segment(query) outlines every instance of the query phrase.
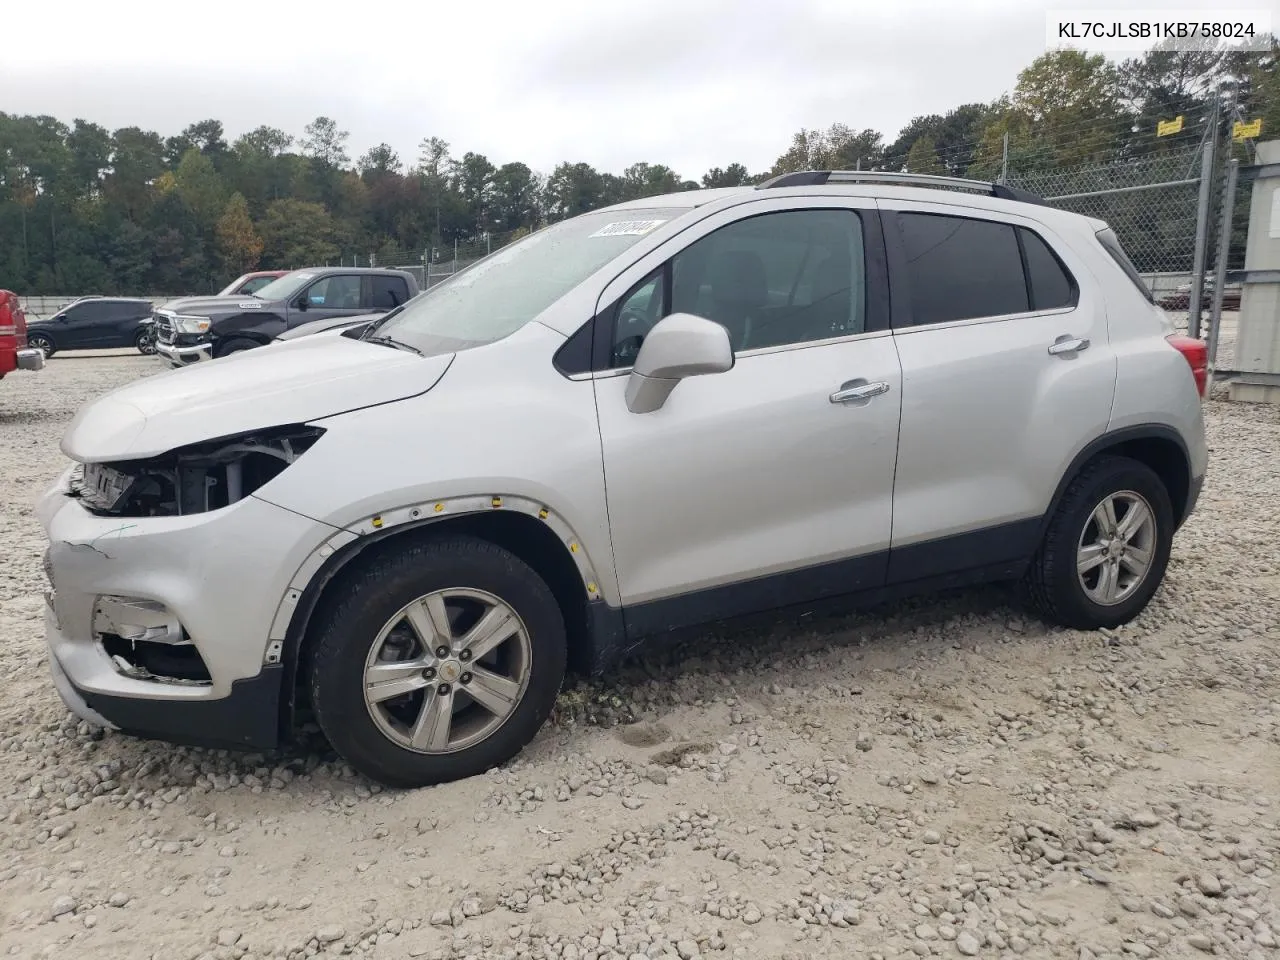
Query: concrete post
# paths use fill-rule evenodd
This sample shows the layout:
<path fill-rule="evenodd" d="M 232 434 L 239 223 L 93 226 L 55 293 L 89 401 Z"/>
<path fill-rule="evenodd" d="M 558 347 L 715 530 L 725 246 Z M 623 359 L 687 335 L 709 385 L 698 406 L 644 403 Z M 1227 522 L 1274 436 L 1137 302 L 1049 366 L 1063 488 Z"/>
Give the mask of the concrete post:
<path fill-rule="evenodd" d="M 1241 308 L 1237 338 L 1235 366 L 1242 374 L 1230 383 L 1230 399 L 1242 401 L 1280 403 L 1280 139 L 1257 144 L 1255 179 L 1252 191 Z"/>

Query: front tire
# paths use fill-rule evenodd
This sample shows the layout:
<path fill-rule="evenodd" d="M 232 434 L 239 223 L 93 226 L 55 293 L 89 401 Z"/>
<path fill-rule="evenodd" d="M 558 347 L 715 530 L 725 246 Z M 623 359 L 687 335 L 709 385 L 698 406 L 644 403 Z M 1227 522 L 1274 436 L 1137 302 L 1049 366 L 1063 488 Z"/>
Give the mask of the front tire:
<path fill-rule="evenodd" d="M 255 348 L 261 345 L 257 342 L 247 338 L 234 338 L 218 346 L 217 357 L 221 358 L 237 352 Z"/>
<path fill-rule="evenodd" d="M 1077 629 L 1116 627 L 1130 621 L 1143 610 L 1163 581 L 1170 554 L 1175 520 L 1168 491 L 1158 475 L 1143 463 L 1121 456 L 1102 456 L 1088 463 L 1068 486 L 1049 525 L 1042 544 L 1027 574 L 1027 587 L 1033 604 L 1046 619 Z"/>
<path fill-rule="evenodd" d="M 144 329 L 139 331 L 135 337 L 134 344 L 139 353 L 148 356 L 156 354 L 156 337 L 153 330 Z"/>
<path fill-rule="evenodd" d="M 418 787 L 473 776 L 509 760 L 523 749 L 549 716 L 564 677 L 567 652 L 566 632 L 560 609 L 547 584 L 523 561 L 494 544 L 464 536 L 417 542 L 375 560 L 343 586 L 321 622 L 308 669 L 309 690 L 316 719 L 334 749 L 358 771 L 390 787 Z"/>

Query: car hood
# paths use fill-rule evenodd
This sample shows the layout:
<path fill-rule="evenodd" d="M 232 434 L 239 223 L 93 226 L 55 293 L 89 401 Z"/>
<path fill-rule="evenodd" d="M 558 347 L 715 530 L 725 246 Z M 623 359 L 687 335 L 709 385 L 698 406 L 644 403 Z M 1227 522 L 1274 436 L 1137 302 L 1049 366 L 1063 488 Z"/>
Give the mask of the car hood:
<path fill-rule="evenodd" d="M 315 337 L 277 344 L 158 374 L 119 388 L 81 407 L 62 438 L 61 449 L 68 456 L 83 463 L 149 458 L 182 446 L 271 427 L 304 422 L 423 394 L 438 382 L 452 362 L 453 353 L 425 357 L 393 348 L 339 337 Z"/>
<path fill-rule="evenodd" d="M 353 316 L 341 316 L 312 321 L 295 326 L 274 338 L 277 341 L 287 341 L 324 332 L 332 332 L 337 333 L 350 327 L 369 323 L 380 318 L 384 314 L 368 314 Z"/>
<path fill-rule="evenodd" d="M 167 301 L 158 309 L 168 312 L 198 316 L 211 316 L 222 313 L 264 309 L 271 303 L 247 294 L 242 295 L 185 298 Z"/>

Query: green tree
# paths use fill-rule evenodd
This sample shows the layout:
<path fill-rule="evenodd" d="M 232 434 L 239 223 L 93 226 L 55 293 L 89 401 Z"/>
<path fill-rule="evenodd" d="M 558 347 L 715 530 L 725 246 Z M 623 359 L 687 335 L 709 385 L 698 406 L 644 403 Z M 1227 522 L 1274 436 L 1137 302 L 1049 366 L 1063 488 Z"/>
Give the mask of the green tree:
<path fill-rule="evenodd" d="M 226 189 L 211 160 L 193 146 L 183 156 L 173 174 L 174 188 L 177 194 L 194 214 L 197 222 L 202 228 L 212 227 L 226 203 Z"/>
<path fill-rule="evenodd" d="M 229 149 L 224 137 L 223 123 L 215 119 L 207 119 L 191 125 L 183 130 L 182 139 L 189 143 L 212 161 L 219 168 Z"/>
<path fill-rule="evenodd" d="M 537 177 L 529 167 L 522 162 L 505 163 L 494 172 L 491 178 L 490 207 L 493 229 L 497 231 L 510 231 L 522 226 L 527 227 L 535 225 L 538 221 L 540 214 L 538 202 L 540 185 Z"/>
<path fill-rule="evenodd" d="M 339 130 L 335 121 L 325 116 L 319 116 L 304 128 L 304 135 L 302 142 L 304 153 L 322 164 L 332 167 L 339 167 L 350 162 L 345 148 L 350 135 L 348 131 Z"/>
<path fill-rule="evenodd" d="M 381 143 L 361 156 L 357 163 L 357 167 L 366 183 L 372 183 L 390 174 L 399 174 L 401 163 L 399 158 L 395 151 L 386 143 Z"/>
<path fill-rule="evenodd" d="M 589 164 L 565 162 L 557 165 L 548 179 L 544 193 L 544 205 L 549 219 L 554 220 L 564 219 L 606 205 L 606 183 L 599 172 Z"/>
<path fill-rule="evenodd" d="M 84 198 L 98 197 L 102 191 L 104 175 L 111 169 L 112 141 L 110 133 L 99 125 L 76 118 L 73 128 L 66 138 L 66 145 L 70 155 L 71 189 L 77 197 Z"/>
<path fill-rule="evenodd" d="M 912 144 L 906 159 L 907 170 L 912 173 L 936 175 L 947 175 L 947 169 L 939 160 L 934 140 L 928 136 L 921 136 Z"/>
<path fill-rule="evenodd" d="M 806 170 L 860 169 L 865 170 L 875 169 L 882 161 L 884 151 L 881 134 L 871 129 L 856 131 L 844 124 L 838 123 L 825 130 L 800 129 L 793 137 L 791 147 L 776 161 L 771 172 L 775 175 Z"/>
<path fill-rule="evenodd" d="M 247 201 L 239 192 L 231 196 L 216 226 L 217 251 L 224 269 L 230 277 L 256 268 L 263 251 L 264 242 L 258 234 L 250 217 Z"/>
<path fill-rule="evenodd" d="M 716 167 L 709 170 L 701 179 L 701 186 L 705 188 L 730 187 L 745 185 L 751 183 L 751 178 L 746 167 L 739 163 L 733 163 L 723 169 Z"/>
<path fill-rule="evenodd" d="M 469 152 L 453 165 L 452 176 L 453 188 L 462 200 L 470 223 L 467 233 L 475 237 L 487 228 L 493 177 L 497 169 L 484 155 Z"/>
<path fill-rule="evenodd" d="M 623 198 L 628 199 L 659 195 L 679 191 L 682 187 L 681 178 L 670 168 L 664 165 L 641 162 L 633 164 L 625 169 L 622 176 Z"/>
<path fill-rule="evenodd" d="M 105 177 L 104 192 L 110 201 L 132 220 L 140 221 L 154 200 L 153 182 L 165 171 L 164 145 L 158 134 L 135 127 L 117 129 L 113 134 L 112 170 Z"/>
<path fill-rule="evenodd" d="M 1036 59 L 1020 73 L 1013 93 L 1012 109 L 1025 120 L 1030 135 L 1043 144 L 1056 165 L 1067 166 L 1110 159 L 1119 152 L 1124 132 L 1124 112 L 1120 97 L 1118 70 L 1101 54 L 1090 55 L 1077 50 L 1066 49 L 1047 52 Z"/>
<path fill-rule="evenodd" d="M 275 268 L 296 268 L 326 264 L 336 259 L 340 251 L 334 240 L 336 231 L 333 219 L 323 205 L 286 198 L 272 202 L 268 207 L 260 227 L 266 263 Z"/>

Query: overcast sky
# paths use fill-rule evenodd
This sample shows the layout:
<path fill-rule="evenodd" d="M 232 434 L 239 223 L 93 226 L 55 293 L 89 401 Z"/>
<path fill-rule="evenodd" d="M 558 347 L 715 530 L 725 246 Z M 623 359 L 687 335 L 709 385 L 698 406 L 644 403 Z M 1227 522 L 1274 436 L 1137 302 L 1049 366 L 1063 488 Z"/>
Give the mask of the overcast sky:
<path fill-rule="evenodd" d="M 89 119 L 112 129 L 135 124 L 169 136 L 205 117 L 223 121 L 228 140 L 260 124 L 277 126 L 296 136 L 317 114 L 332 117 L 348 132 L 351 158 L 383 140 L 412 164 L 421 138 L 433 134 L 450 142 L 454 156 L 476 150 L 497 164 L 520 159 L 544 174 L 561 161 L 585 161 L 615 173 L 636 160 L 668 164 L 689 179 L 736 161 L 756 172 L 771 165 L 797 129 L 842 123 L 878 129 L 890 141 L 911 118 L 1010 91 L 1019 70 L 1045 50 L 1045 12 L 1064 8 L 1157 6 L 1125 1 L 1050 3 L 1039 0 L 773 0 L 488 0 L 484 2 L 342 3 L 226 0 L 215 7 L 138 0 L 11 3 L 0 16 L 7 41 L 0 57 L 0 111 Z M 1217 3 L 1159 3 L 1207 13 Z M 1272 8 L 1277 0 L 1254 0 L 1241 6 Z"/>

